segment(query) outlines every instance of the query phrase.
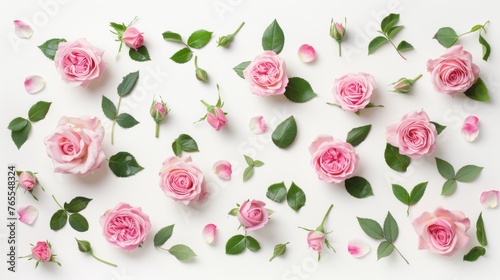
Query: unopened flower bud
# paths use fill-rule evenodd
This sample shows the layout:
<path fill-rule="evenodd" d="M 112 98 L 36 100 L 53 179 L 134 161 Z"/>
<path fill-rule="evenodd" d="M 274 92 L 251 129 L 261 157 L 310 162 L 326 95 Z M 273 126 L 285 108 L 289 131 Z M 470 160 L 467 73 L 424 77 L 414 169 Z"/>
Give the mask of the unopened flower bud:
<path fill-rule="evenodd" d="M 151 108 L 150 109 L 150 113 L 155 122 L 159 122 L 165 118 L 168 112 L 165 102 L 164 102 L 161 98 L 159 102 L 158 100 L 152 102 Z"/>
<path fill-rule="evenodd" d="M 338 42 L 340 42 L 343 38 L 345 35 L 345 26 L 340 23 L 336 22 L 333 22 L 333 19 L 332 19 L 330 27 L 330 36 Z"/>
<path fill-rule="evenodd" d="M 393 83 L 392 84 L 394 89 L 393 92 L 405 94 L 410 93 L 412 88 L 414 84 L 422 75 L 420 75 L 415 78 L 416 79 L 409 79 L 404 77 Z"/>
<path fill-rule="evenodd" d="M 222 36 L 220 37 L 217 42 L 217 46 L 220 46 L 225 48 L 229 47 L 229 46 L 232 41 L 234 37 L 232 34 L 228 34 L 230 35 Z"/>

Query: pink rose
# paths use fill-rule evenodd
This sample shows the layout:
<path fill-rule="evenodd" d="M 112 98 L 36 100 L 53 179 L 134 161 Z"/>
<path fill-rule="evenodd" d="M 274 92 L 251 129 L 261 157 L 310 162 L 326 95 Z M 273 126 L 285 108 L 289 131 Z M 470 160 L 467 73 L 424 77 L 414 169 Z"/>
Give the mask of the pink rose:
<path fill-rule="evenodd" d="M 54 132 L 45 139 L 46 149 L 48 156 L 53 159 L 54 171 L 67 174 L 78 174 L 87 175 L 92 173 L 100 167 L 105 158 L 104 152 L 102 150 L 102 142 L 104 135 L 104 130 L 100 120 L 95 117 L 83 117 L 79 118 L 63 117 L 59 121 L 58 126 Z"/>
<path fill-rule="evenodd" d="M 38 241 L 31 251 L 32 255 L 31 254 L 32 258 L 38 261 L 44 262 L 48 262 L 50 261 L 52 256 L 51 251 L 50 245 L 45 241 Z"/>
<path fill-rule="evenodd" d="M 224 113 L 221 108 L 217 107 L 214 107 L 215 113 L 215 115 L 209 112 L 207 115 L 207 122 L 217 131 L 218 131 L 223 127 L 226 125 L 227 120 Z"/>
<path fill-rule="evenodd" d="M 307 241 L 308 245 L 313 251 L 320 252 L 322 251 L 322 248 L 325 241 L 325 235 L 323 232 L 319 231 L 309 231 L 308 235 L 307 236 Z"/>
<path fill-rule="evenodd" d="M 264 202 L 257 200 L 250 201 L 244 201 L 241 205 L 238 210 L 237 217 L 239 221 L 246 231 L 251 231 L 259 229 L 263 227 L 268 221 L 268 217 L 269 215 L 267 211 L 264 207 L 266 205 Z"/>
<path fill-rule="evenodd" d="M 261 96 L 278 95 L 283 94 L 288 83 L 288 78 L 286 72 L 286 65 L 283 59 L 278 56 L 274 51 L 266 51 L 254 59 L 243 72 L 244 77 L 250 84 L 250 89 L 252 93 Z"/>
<path fill-rule="evenodd" d="M 121 248 L 129 252 L 135 249 L 142 244 L 148 233 L 151 227 L 151 224 L 148 215 L 143 213 L 140 207 L 133 207 L 126 203 L 119 203 L 114 209 L 106 211 L 104 215 L 100 217 L 100 223 L 103 228 L 103 234 L 106 240 L 115 247 Z"/>
<path fill-rule="evenodd" d="M 27 191 L 29 191 L 33 189 L 37 184 L 37 179 L 35 175 L 31 172 L 27 171 L 23 171 L 19 176 L 19 186 Z"/>
<path fill-rule="evenodd" d="M 143 33 L 138 30 L 134 27 L 128 27 L 123 34 L 122 38 L 122 42 L 123 42 L 128 46 L 136 50 L 143 45 L 144 39 Z"/>
<path fill-rule="evenodd" d="M 427 71 L 431 73 L 432 77 L 432 82 L 436 91 L 454 96 L 459 93 L 464 92 L 472 86 L 476 82 L 480 70 L 476 65 L 472 63 L 472 56 L 469 52 L 465 51 L 461 45 L 451 47 L 447 51 L 447 53 L 434 60 L 430 59 L 427 63 Z"/>
<path fill-rule="evenodd" d="M 413 221 L 413 226 L 416 232 L 419 236 L 419 249 L 428 249 L 437 254 L 448 256 L 452 255 L 457 249 L 466 247 L 471 237 L 466 233 L 470 226 L 470 220 L 460 211 L 449 211 L 442 208 L 437 208 L 433 213 L 425 212 Z"/>
<path fill-rule="evenodd" d="M 104 51 L 91 45 L 84 39 L 79 39 L 72 42 L 63 42 L 59 43 L 54 60 L 57 70 L 61 75 L 64 81 L 73 85 L 80 85 L 83 87 L 87 87 L 92 80 L 99 80 L 100 76 L 105 68 L 105 64 L 102 58 Z"/>
<path fill-rule="evenodd" d="M 184 158 L 170 157 L 165 160 L 159 174 L 160 176 L 160 186 L 166 196 L 171 198 L 175 201 L 179 201 L 187 205 L 191 202 L 199 202 L 205 199 L 208 193 L 208 189 L 207 189 L 203 174 L 200 168 L 192 160 L 190 156 Z"/>
<path fill-rule="evenodd" d="M 365 108 L 369 104 L 372 93 L 376 86 L 373 76 L 365 73 L 357 73 L 353 74 L 348 74 L 334 80 L 333 94 L 334 98 L 343 110 L 354 112 Z"/>
<path fill-rule="evenodd" d="M 320 135 L 313 141 L 309 147 L 309 150 L 312 156 L 311 164 L 317 173 L 319 178 L 324 181 L 334 183 L 339 183 L 351 177 L 357 166 L 359 158 L 352 145 L 346 142 L 339 140 L 327 135 Z"/>
<path fill-rule="evenodd" d="M 412 158 L 417 158 L 425 155 L 430 154 L 434 151 L 436 138 L 438 134 L 435 125 L 431 123 L 428 116 L 423 110 L 419 112 L 410 112 L 403 117 L 399 123 L 391 124 L 386 127 L 386 139 L 388 143 L 395 147 L 399 147 L 399 154 L 406 155 Z"/>

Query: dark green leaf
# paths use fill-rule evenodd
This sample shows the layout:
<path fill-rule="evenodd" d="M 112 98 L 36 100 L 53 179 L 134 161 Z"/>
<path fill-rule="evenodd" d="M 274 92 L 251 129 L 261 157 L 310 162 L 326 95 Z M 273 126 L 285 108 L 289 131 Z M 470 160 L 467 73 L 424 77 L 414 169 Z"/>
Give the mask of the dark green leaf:
<path fill-rule="evenodd" d="M 201 29 L 194 32 L 190 35 L 187 41 L 187 45 L 192 48 L 199 49 L 203 47 L 208 44 L 212 36 L 213 32 L 210 32 L 206 30 Z"/>
<path fill-rule="evenodd" d="M 120 24 L 114 22 L 110 22 L 110 26 L 118 33 L 123 33 L 125 32 L 127 27 L 126 27 L 124 23 Z"/>
<path fill-rule="evenodd" d="M 84 197 L 79 196 L 74 198 L 68 203 L 64 203 L 64 209 L 69 212 L 72 213 L 80 212 L 80 211 L 84 210 L 92 199 Z"/>
<path fill-rule="evenodd" d="M 487 61 L 489 57 L 491 50 L 491 48 L 489 44 L 480 33 L 479 38 L 479 42 L 482 46 L 483 57 L 481 58 L 485 61 Z"/>
<path fill-rule="evenodd" d="M 263 162 L 259 160 L 255 160 L 253 166 L 256 167 L 260 167 L 264 165 L 264 163 Z"/>
<path fill-rule="evenodd" d="M 118 115 L 116 119 L 118 125 L 124 128 L 130 128 L 140 123 L 134 118 L 134 117 L 127 113 L 122 113 Z"/>
<path fill-rule="evenodd" d="M 254 238 L 250 236 L 246 236 L 246 249 L 247 247 L 250 251 L 255 252 L 261 249 L 259 242 Z"/>
<path fill-rule="evenodd" d="M 286 247 L 289 243 L 290 242 L 286 242 L 288 243 L 280 244 L 275 245 L 273 252 L 273 256 L 268 260 L 271 261 L 275 258 L 279 256 L 283 256 L 286 252 Z"/>
<path fill-rule="evenodd" d="M 488 90 L 486 86 L 481 78 L 478 78 L 476 82 L 467 90 L 464 93 L 466 96 L 472 99 L 477 101 L 481 101 L 485 102 L 490 101 L 490 98 Z"/>
<path fill-rule="evenodd" d="M 313 90 L 310 84 L 305 80 L 299 77 L 290 77 L 284 94 L 286 98 L 293 102 L 299 103 L 303 103 L 308 101 L 317 96 L 317 95 Z"/>
<path fill-rule="evenodd" d="M 479 257 L 484 256 L 486 253 L 486 249 L 483 247 L 479 246 L 475 246 L 463 257 L 463 261 L 467 261 L 472 262 L 476 261 Z"/>
<path fill-rule="evenodd" d="M 226 244 L 225 249 L 226 254 L 233 255 L 239 254 L 245 250 L 246 246 L 246 239 L 244 235 L 235 235 L 228 240 Z"/>
<path fill-rule="evenodd" d="M 164 40 L 169 41 L 175 42 L 182 43 L 182 37 L 178 33 L 170 32 L 172 31 L 167 31 L 162 34 Z"/>
<path fill-rule="evenodd" d="M 297 133 L 297 127 L 295 119 L 292 115 L 278 125 L 272 134 L 272 140 L 275 145 L 280 148 L 286 148 L 290 146 L 295 140 Z"/>
<path fill-rule="evenodd" d="M 283 181 L 282 183 L 277 183 L 270 186 L 267 191 L 266 196 L 273 201 L 278 202 L 282 202 L 285 198 L 287 193 L 287 189 Z"/>
<path fill-rule="evenodd" d="M 290 207 L 296 211 L 299 211 L 305 204 L 306 200 L 306 196 L 302 189 L 299 187 L 293 182 L 292 183 L 287 194 L 287 202 Z"/>
<path fill-rule="evenodd" d="M 363 231 L 370 237 L 377 240 L 382 239 L 384 239 L 384 233 L 382 228 L 379 223 L 371 219 L 365 218 L 361 218 L 357 217 L 358 222 Z"/>
<path fill-rule="evenodd" d="M 442 133 L 442 131 L 447 127 L 436 122 L 432 122 L 431 120 L 431 122 L 435 127 L 438 134 L 438 135 Z"/>
<path fill-rule="evenodd" d="M 175 155 L 178 157 L 181 155 L 182 151 L 182 147 L 180 143 L 176 140 L 174 140 L 174 142 L 172 144 L 172 149 Z"/>
<path fill-rule="evenodd" d="M 200 151 L 196 142 L 190 135 L 184 134 L 180 134 L 174 141 L 172 144 L 172 148 L 176 156 L 180 156 L 181 155 L 181 151 L 190 152 L 195 152 Z"/>
<path fill-rule="evenodd" d="M 67 42 L 66 41 L 65 39 L 61 39 L 53 38 L 55 39 L 51 39 L 45 42 L 42 45 L 38 46 L 38 47 L 46 57 L 52 60 L 54 60 L 58 47 L 59 43 L 63 42 Z"/>
<path fill-rule="evenodd" d="M 371 124 L 359 127 L 353 129 L 348 132 L 346 142 L 350 143 L 351 145 L 355 147 L 362 143 L 365 140 L 369 133 L 371 128 Z"/>
<path fill-rule="evenodd" d="M 460 182 L 470 182 L 474 180 L 478 177 L 481 172 L 483 168 L 475 165 L 466 165 L 459 169 L 456 174 L 455 179 Z"/>
<path fill-rule="evenodd" d="M 373 195 L 373 191 L 372 190 L 371 185 L 365 178 L 357 176 L 355 176 L 345 180 L 345 187 L 348 193 L 352 196 L 358 198 L 365 198 Z"/>
<path fill-rule="evenodd" d="M 442 190 L 441 195 L 447 196 L 453 194 L 457 187 L 457 183 L 456 180 L 452 179 L 448 179 L 444 184 Z"/>
<path fill-rule="evenodd" d="M 254 160 L 250 157 L 246 155 L 244 155 L 245 160 L 248 166 L 254 166 Z"/>
<path fill-rule="evenodd" d="M 193 52 L 188 48 L 183 48 L 171 56 L 170 59 L 177 63 L 182 64 L 188 62 L 192 57 L 193 56 Z"/>
<path fill-rule="evenodd" d="M 137 72 L 132 72 L 123 77 L 122 82 L 118 85 L 117 89 L 118 95 L 122 97 L 127 95 L 131 92 L 135 85 L 139 77 L 139 71 L 135 71 Z"/>
<path fill-rule="evenodd" d="M 88 222 L 85 217 L 78 213 L 74 213 L 69 215 L 69 223 L 72 228 L 79 232 L 84 232 L 88 230 L 89 229 L 89 225 Z"/>
<path fill-rule="evenodd" d="M 101 104 L 102 110 L 105 116 L 112 121 L 116 119 L 116 116 L 117 112 L 116 107 L 112 101 L 110 99 L 103 95 L 102 98 Z"/>
<path fill-rule="evenodd" d="M 16 117 L 9 123 L 8 128 L 9 130 L 14 131 L 20 131 L 24 129 L 27 126 L 28 122 L 29 121 L 24 118 L 20 117 Z"/>
<path fill-rule="evenodd" d="M 178 244 L 173 246 L 168 250 L 170 254 L 172 254 L 177 259 L 181 261 L 187 261 L 197 256 L 191 248 L 185 245 L 181 244 Z"/>
<path fill-rule="evenodd" d="M 119 152 L 112 156 L 109 160 L 109 166 L 113 173 L 118 177 L 129 177 L 134 175 L 144 169 L 137 162 L 133 155 L 127 152 Z"/>
<path fill-rule="evenodd" d="M 488 244 L 488 243 L 484 226 L 484 222 L 482 217 L 482 213 L 480 213 L 476 225 L 476 233 L 477 239 L 480 245 L 485 246 L 489 245 Z"/>
<path fill-rule="evenodd" d="M 404 28 L 404 26 L 394 26 L 390 28 L 389 28 L 387 32 L 387 37 L 390 39 L 392 39 L 398 32 Z"/>
<path fill-rule="evenodd" d="M 411 162 L 411 158 L 405 155 L 401 155 L 398 148 L 393 146 L 388 143 L 387 142 L 386 148 L 384 154 L 385 160 L 388 166 L 392 169 L 399 172 L 406 172 L 407 169 Z"/>
<path fill-rule="evenodd" d="M 454 179 L 455 177 L 455 173 L 454 169 L 452 165 L 446 161 L 436 157 L 437 158 L 435 158 L 438 171 L 443 178 L 448 179 Z"/>
<path fill-rule="evenodd" d="M 254 172 L 254 166 L 248 166 L 244 171 L 243 176 L 243 180 L 244 182 L 248 180 L 253 176 Z"/>
<path fill-rule="evenodd" d="M 398 200 L 404 204 L 408 206 L 410 205 L 410 196 L 406 189 L 401 186 L 396 184 L 392 184 L 392 189 L 393 193 Z"/>
<path fill-rule="evenodd" d="M 39 101 L 31 107 L 28 113 L 28 117 L 31 122 L 36 122 L 41 120 L 44 119 L 50 108 L 51 104 L 51 102 Z"/>
<path fill-rule="evenodd" d="M 388 242 L 392 243 L 397 239 L 399 232 L 397 223 L 390 212 L 388 212 L 386 217 L 384 221 L 383 229 L 385 238 Z"/>
<path fill-rule="evenodd" d="M 397 49 L 399 52 L 403 52 L 411 50 L 415 49 L 414 48 L 411 44 L 406 41 L 402 41 L 398 44 Z"/>
<path fill-rule="evenodd" d="M 243 74 L 243 72 L 248 66 L 251 62 L 252 61 L 246 61 L 244 62 L 243 62 L 234 67 L 233 69 L 237 74 L 239 76 L 244 79 L 245 78 Z"/>
<path fill-rule="evenodd" d="M 132 60 L 142 62 L 151 60 L 150 57 L 149 53 L 146 47 L 146 46 L 143 45 L 136 50 L 132 48 L 129 49 L 129 55 Z"/>
<path fill-rule="evenodd" d="M 388 42 L 388 41 L 385 37 L 381 36 L 379 36 L 375 38 L 369 43 L 368 49 L 368 53 L 369 55 L 373 53 L 380 47 L 384 44 Z"/>
<path fill-rule="evenodd" d="M 26 126 L 22 129 L 18 131 L 11 131 L 11 137 L 18 149 L 20 149 L 23 144 L 25 143 L 28 138 L 29 133 L 31 129 L 31 122 L 27 122 Z"/>
<path fill-rule="evenodd" d="M 50 223 L 50 228 L 55 231 L 56 231 L 62 228 L 66 224 L 68 217 L 67 213 L 66 211 L 61 209 L 61 210 L 56 211 L 51 218 Z"/>
<path fill-rule="evenodd" d="M 458 39 L 459 38 L 457 34 L 452 28 L 448 27 L 442 27 L 444 28 L 440 28 L 434 36 L 433 39 L 437 39 L 440 44 L 445 47 L 448 48 L 454 45 Z"/>
<path fill-rule="evenodd" d="M 174 227 L 175 225 L 173 224 L 165 227 L 164 227 L 157 232 L 154 237 L 154 246 L 159 247 L 157 246 L 162 246 L 172 236 Z"/>
<path fill-rule="evenodd" d="M 266 29 L 264 32 L 262 39 L 262 46 L 264 50 L 274 51 L 278 55 L 282 50 L 284 46 L 285 41 L 285 37 L 283 31 L 280 26 L 276 20 L 274 20 Z"/>
<path fill-rule="evenodd" d="M 412 190 L 410 195 L 409 206 L 416 205 L 414 204 L 418 203 L 423 196 L 425 192 L 428 182 L 424 182 L 416 185 Z"/>
<path fill-rule="evenodd" d="M 394 249 L 394 245 L 393 244 L 386 241 L 384 241 L 380 243 L 377 249 L 377 260 L 381 260 L 380 259 L 388 256 L 392 253 Z"/>
<path fill-rule="evenodd" d="M 391 13 L 382 20 L 381 25 L 381 29 L 383 33 L 388 33 L 388 30 L 392 27 L 399 21 L 400 15 L 398 14 Z"/>

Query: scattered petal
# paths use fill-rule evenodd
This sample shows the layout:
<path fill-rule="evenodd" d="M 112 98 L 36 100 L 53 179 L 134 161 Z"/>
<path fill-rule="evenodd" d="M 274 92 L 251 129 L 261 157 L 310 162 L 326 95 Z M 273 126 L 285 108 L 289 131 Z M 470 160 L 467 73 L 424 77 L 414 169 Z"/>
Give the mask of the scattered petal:
<path fill-rule="evenodd" d="M 316 52 L 314 48 L 311 46 L 307 44 L 302 44 L 304 45 L 301 45 L 298 51 L 298 55 L 301 61 L 306 63 L 310 62 L 314 60 L 316 56 Z"/>
<path fill-rule="evenodd" d="M 358 257 L 356 258 L 362 257 L 369 253 L 371 249 L 369 245 L 365 242 L 363 240 L 357 239 L 353 239 L 349 241 L 348 246 L 348 252 L 354 257 Z"/>
<path fill-rule="evenodd" d="M 217 162 L 213 165 L 213 169 L 216 175 L 220 177 L 221 179 L 228 180 L 231 178 L 232 172 L 232 166 L 228 161 L 222 160 Z"/>
<path fill-rule="evenodd" d="M 263 118 L 263 116 L 257 116 L 250 119 L 249 126 L 250 131 L 255 134 L 262 134 L 266 132 L 267 130 L 267 126 Z"/>
<path fill-rule="evenodd" d="M 480 199 L 480 201 L 483 207 L 488 208 L 495 208 L 498 206 L 498 202 L 500 198 L 500 192 L 496 190 L 491 190 L 489 191 L 485 191 L 481 194 Z"/>
<path fill-rule="evenodd" d="M 211 244 L 214 242 L 216 234 L 216 230 L 217 226 L 213 224 L 207 224 L 204 228 L 202 233 L 203 235 L 203 237 L 207 243 L 207 244 Z"/>
<path fill-rule="evenodd" d="M 17 212 L 19 216 L 19 221 L 23 222 L 24 223 L 30 225 L 35 221 L 37 217 L 39 212 L 37 208 L 35 206 L 29 205 L 28 206 L 22 207 L 20 207 L 17 211 Z"/>
<path fill-rule="evenodd" d="M 37 75 L 32 75 L 34 76 L 29 76 L 25 79 L 24 84 L 26 91 L 31 94 L 37 93 L 43 89 L 45 85 L 45 81 L 42 77 Z"/>
<path fill-rule="evenodd" d="M 21 38 L 26 38 L 28 39 L 32 37 L 33 33 L 33 31 L 31 27 L 27 24 L 20 20 L 14 20 L 15 30 L 16 37 L 17 36 Z"/>
<path fill-rule="evenodd" d="M 479 128 L 478 125 L 479 119 L 475 116 L 468 116 L 464 121 L 461 131 L 463 136 L 465 140 L 469 142 L 473 142 L 477 137 L 479 132 Z"/>

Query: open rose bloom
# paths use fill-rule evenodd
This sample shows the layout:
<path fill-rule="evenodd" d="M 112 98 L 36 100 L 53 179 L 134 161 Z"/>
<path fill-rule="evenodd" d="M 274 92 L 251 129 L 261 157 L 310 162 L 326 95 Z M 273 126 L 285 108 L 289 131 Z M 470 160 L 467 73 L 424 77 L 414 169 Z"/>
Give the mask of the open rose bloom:
<path fill-rule="evenodd" d="M 263 202 L 258 200 L 252 200 L 250 201 L 244 201 L 240 206 L 237 213 L 237 217 L 243 227 L 247 231 L 251 231 L 263 228 L 268 221 L 269 214 L 264 206 L 267 205 Z"/>
<path fill-rule="evenodd" d="M 55 259 L 56 255 L 52 253 L 52 246 L 50 242 L 46 241 L 38 241 L 35 245 L 31 244 L 32 246 L 31 253 L 30 255 L 19 257 L 22 258 L 28 258 L 28 260 L 34 259 L 36 262 L 35 268 L 38 267 L 38 266 L 40 262 L 44 263 L 51 262 L 55 263 L 61 266 L 61 264 Z"/>
<path fill-rule="evenodd" d="M 322 251 L 325 240 L 325 238 L 326 238 L 324 233 L 320 231 L 310 231 L 307 236 L 307 241 L 309 248 L 311 248 L 313 251 L 320 252 Z"/>
<path fill-rule="evenodd" d="M 339 78 L 335 79 L 333 90 L 333 95 L 335 100 L 342 109 L 347 111 L 356 112 L 366 107 L 369 103 L 373 92 L 376 88 L 375 80 L 370 74 L 364 73 L 354 73 L 345 75 Z"/>
<path fill-rule="evenodd" d="M 243 72 L 244 77 L 250 84 L 250 88 L 251 92 L 257 95 L 262 96 L 279 95 L 284 93 L 289 80 L 288 80 L 285 61 L 272 51 L 266 51 L 254 59 Z"/>

